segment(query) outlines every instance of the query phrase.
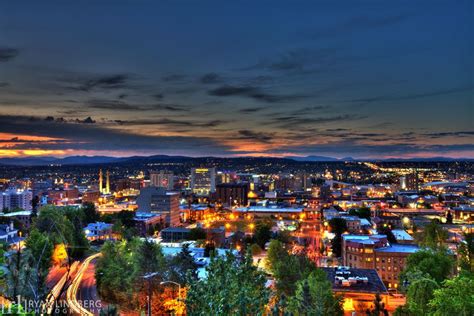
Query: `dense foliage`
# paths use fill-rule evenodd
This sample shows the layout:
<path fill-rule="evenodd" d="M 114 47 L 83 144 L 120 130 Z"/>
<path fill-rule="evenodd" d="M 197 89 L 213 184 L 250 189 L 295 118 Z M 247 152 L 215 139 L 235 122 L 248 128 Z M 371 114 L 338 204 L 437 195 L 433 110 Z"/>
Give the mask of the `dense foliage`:
<path fill-rule="evenodd" d="M 252 264 L 252 259 L 250 255 L 245 256 L 243 259 L 239 260 L 230 252 L 224 257 L 212 258 L 210 264 L 206 269 L 207 277 L 204 279 L 191 281 L 187 295 L 186 302 L 188 315 L 263 315 L 265 311 L 265 307 L 268 302 L 270 291 L 265 287 L 266 279 L 265 275 Z"/>

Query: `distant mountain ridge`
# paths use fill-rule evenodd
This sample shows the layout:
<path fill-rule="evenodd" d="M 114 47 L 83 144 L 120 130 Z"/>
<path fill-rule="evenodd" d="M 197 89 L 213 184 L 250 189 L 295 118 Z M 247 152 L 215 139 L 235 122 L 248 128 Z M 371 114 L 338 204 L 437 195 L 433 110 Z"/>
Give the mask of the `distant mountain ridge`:
<path fill-rule="evenodd" d="M 428 162 L 437 161 L 441 162 L 456 161 L 473 161 L 473 158 L 457 158 L 441 157 L 419 158 L 401 158 L 379 159 L 358 159 L 350 157 L 340 158 L 310 155 L 311 156 L 296 156 L 283 158 L 267 157 L 235 157 L 231 158 L 219 157 L 200 157 L 178 156 L 156 155 L 150 156 L 113 157 L 105 156 L 71 156 L 62 158 L 50 157 L 32 157 L 10 158 L 0 158 L 0 165 L 17 166 L 36 166 L 59 165 L 76 165 L 99 164 L 134 162 L 147 162 L 169 160 L 176 160 L 183 161 L 197 159 L 213 158 L 230 159 L 250 159 L 263 160 L 267 159 L 284 160 L 291 160 L 299 162 L 333 162 L 356 161 L 368 161 L 407 162 Z"/>

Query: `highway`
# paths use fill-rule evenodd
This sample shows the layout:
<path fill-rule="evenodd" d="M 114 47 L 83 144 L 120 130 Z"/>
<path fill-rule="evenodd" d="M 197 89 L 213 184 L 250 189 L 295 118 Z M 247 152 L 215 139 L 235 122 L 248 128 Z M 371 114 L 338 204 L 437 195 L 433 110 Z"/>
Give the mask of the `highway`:
<path fill-rule="evenodd" d="M 98 253 L 93 255 L 92 255 L 85 259 L 80 266 L 72 283 L 67 290 L 66 297 L 67 303 L 72 313 L 80 315 L 85 315 L 92 316 L 95 314 L 84 307 L 89 307 L 89 302 L 83 306 L 77 299 L 77 295 L 79 290 L 81 286 L 82 281 L 86 272 L 88 271 L 89 265 L 94 259 L 98 258 L 102 254 Z"/>
<path fill-rule="evenodd" d="M 97 292 L 96 281 L 95 276 L 95 272 L 96 258 L 89 263 L 88 267 L 85 271 L 79 288 L 77 294 L 77 299 L 82 302 L 86 302 L 90 303 L 86 306 L 82 305 L 85 307 L 91 312 L 97 315 L 99 314 L 101 309 L 105 307 Z"/>
<path fill-rule="evenodd" d="M 77 268 L 80 262 L 76 261 L 71 265 L 69 272 L 69 273 L 65 272 L 59 280 L 53 287 L 47 297 L 42 309 L 44 311 L 46 311 L 46 314 L 51 315 L 55 304 L 63 288 L 66 283 L 70 278 L 71 275 L 73 275 Z"/>

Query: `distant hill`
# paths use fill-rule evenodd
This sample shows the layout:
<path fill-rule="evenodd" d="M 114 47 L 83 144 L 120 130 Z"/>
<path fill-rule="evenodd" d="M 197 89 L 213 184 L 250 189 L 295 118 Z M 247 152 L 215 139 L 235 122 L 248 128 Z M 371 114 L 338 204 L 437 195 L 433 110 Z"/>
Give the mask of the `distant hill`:
<path fill-rule="evenodd" d="M 306 161 L 319 162 L 338 161 L 339 161 L 339 159 L 331 157 L 319 156 L 298 156 L 296 157 L 291 157 L 291 159 L 298 161 Z"/>
<path fill-rule="evenodd" d="M 111 157 L 105 156 L 71 156 L 62 158 L 48 157 L 33 157 L 11 158 L 0 158 L 0 165 L 15 166 L 35 166 L 58 165 L 78 165 L 97 164 L 120 163 L 131 163 L 135 164 L 165 161 L 183 162 L 192 161 L 204 162 L 207 160 L 224 161 L 237 159 L 251 163 L 254 161 L 266 162 L 279 161 L 312 162 L 333 162 L 356 161 L 375 161 L 398 162 L 431 162 L 470 161 L 474 161 L 474 159 L 468 158 L 457 159 L 446 157 L 418 158 L 403 159 L 399 158 L 385 159 L 355 159 L 351 157 L 345 157 L 340 159 L 332 157 L 320 156 L 300 156 L 284 158 L 266 157 L 237 157 L 233 158 L 217 157 L 196 157 L 180 156 L 154 155 L 152 156 Z"/>
<path fill-rule="evenodd" d="M 5 165 L 30 166 L 55 165 L 72 165 L 91 164 L 110 163 L 119 161 L 124 158 L 109 157 L 105 156 L 70 156 L 65 158 L 45 157 L 35 157 L 13 158 L 0 158 L 0 164 Z"/>

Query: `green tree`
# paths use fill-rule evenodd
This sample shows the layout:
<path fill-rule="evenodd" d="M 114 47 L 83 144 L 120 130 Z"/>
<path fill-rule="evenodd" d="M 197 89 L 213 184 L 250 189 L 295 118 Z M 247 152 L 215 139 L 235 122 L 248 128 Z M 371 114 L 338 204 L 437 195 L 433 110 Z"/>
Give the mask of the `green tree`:
<path fill-rule="evenodd" d="M 371 212 L 370 208 L 364 207 L 362 207 L 358 209 L 352 209 L 349 211 L 349 215 L 356 216 L 357 216 L 360 218 L 364 218 L 370 220 L 371 216 Z"/>
<path fill-rule="evenodd" d="M 444 281 L 442 288 L 436 289 L 434 292 L 434 296 L 429 304 L 431 308 L 431 314 L 437 316 L 452 315 L 467 316 L 474 315 L 474 278 L 472 277 L 458 276 L 458 277 Z"/>
<path fill-rule="evenodd" d="M 302 280 L 308 277 L 308 275 L 316 269 L 316 266 L 306 256 L 300 255 L 290 255 L 279 240 L 271 240 L 267 254 L 267 265 L 275 279 L 277 291 L 279 295 L 283 294 L 287 297 L 292 297 L 295 293 L 298 281 Z"/>
<path fill-rule="evenodd" d="M 176 282 L 182 285 L 185 285 L 189 279 L 193 280 L 197 279 L 197 269 L 198 267 L 194 260 L 189 249 L 189 244 L 183 244 L 180 254 L 179 252 L 176 256 L 171 257 L 168 262 L 168 275 L 169 280 Z"/>
<path fill-rule="evenodd" d="M 136 254 L 134 254 L 134 258 L 136 258 L 137 262 L 137 268 L 138 278 L 149 273 L 160 273 L 162 278 L 165 266 L 165 259 L 160 245 L 150 240 L 146 239 L 142 242 L 140 242 Z"/>
<path fill-rule="evenodd" d="M 453 272 L 454 260 L 451 253 L 446 248 L 441 248 L 436 250 L 425 248 L 408 256 L 405 270 L 400 275 L 401 282 L 405 281 L 406 274 L 411 272 L 418 271 L 425 275 L 427 275 L 439 284 L 443 281 Z"/>
<path fill-rule="evenodd" d="M 260 221 L 256 224 L 254 236 L 255 243 L 259 245 L 262 248 L 264 248 L 266 243 L 269 241 L 272 236 L 272 233 L 271 229 L 273 225 L 273 223 L 269 221 Z"/>
<path fill-rule="evenodd" d="M 474 233 L 464 233 L 464 240 L 460 244 L 458 249 L 458 253 L 459 265 L 462 269 L 471 273 L 474 273 Z"/>
<path fill-rule="evenodd" d="M 428 305 L 433 296 L 434 291 L 439 287 L 437 283 L 433 280 L 429 278 L 425 277 L 416 280 L 409 285 L 407 295 L 407 300 L 408 310 L 414 315 L 427 315 L 429 311 L 429 307 Z"/>
<path fill-rule="evenodd" d="M 375 296 L 373 303 L 373 309 L 369 311 L 368 312 L 367 314 L 371 316 L 375 316 L 386 315 L 388 316 L 388 312 L 386 308 L 385 309 L 385 304 L 383 303 L 382 298 L 378 292 Z"/>
<path fill-rule="evenodd" d="M 342 235 L 347 229 L 347 225 L 346 221 L 342 218 L 339 218 L 335 217 L 336 218 L 332 218 L 329 222 L 329 225 L 332 233 L 336 234 L 335 235 L 331 242 L 332 246 L 332 251 L 335 257 L 341 257 L 342 251 Z"/>
<path fill-rule="evenodd" d="M 387 237 L 388 242 L 392 244 L 397 243 L 396 237 L 395 236 L 392 231 L 390 227 L 386 226 L 382 226 L 377 228 L 377 233 L 384 235 L 388 236 Z"/>
<path fill-rule="evenodd" d="M 446 223 L 449 224 L 453 224 L 453 217 L 450 211 L 449 210 L 446 216 Z"/>
<path fill-rule="evenodd" d="M 155 292 L 159 286 L 159 282 L 163 280 L 166 269 L 165 259 L 163 255 L 161 247 L 157 244 L 148 240 L 143 241 L 137 238 L 129 240 L 123 240 L 119 242 L 106 242 L 102 248 L 102 256 L 97 260 L 96 271 L 97 288 L 102 298 L 111 303 L 118 304 L 133 308 L 137 307 L 138 302 L 136 299 L 138 294 L 142 291 L 149 293 L 149 291 Z"/>
<path fill-rule="evenodd" d="M 51 267 L 51 258 L 53 251 L 54 245 L 47 235 L 41 233 L 38 229 L 34 228 L 26 240 L 25 245 L 30 256 L 27 255 L 28 261 L 27 265 L 33 269 L 31 276 L 28 281 L 24 280 L 29 283 L 29 286 L 34 289 L 33 294 L 33 298 L 36 300 L 43 299 L 47 292 L 45 282 Z"/>
<path fill-rule="evenodd" d="M 422 246 L 432 248 L 437 248 L 443 246 L 445 242 L 448 237 L 448 232 L 440 225 L 438 221 L 432 220 L 429 224 L 424 227 L 423 232 L 418 235 L 419 243 Z"/>
<path fill-rule="evenodd" d="M 93 223 L 99 221 L 100 217 L 99 213 L 97 211 L 94 203 L 89 202 L 85 202 L 82 206 L 82 210 L 84 214 L 84 221 L 86 224 Z"/>
<path fill-rule="evenodd" d="M 83 208 L 65 208 L 63 211 L 66 217 L 72 225 L 73 228 L 72 233 L 72 240 L 69 246 L 70 250 L 70 254 L 72 258 L 79 259 L 83 256 L 90 246 L 83 229 L 85 226 L 85 214 Z"/>
<path fill-rule="evenodd" d="M 288 307 L 289 312 L 296 315 L 313 315 L 317 316 L 332 315 L 343 315 L 342 301 L 342 297 L 334 295 L 332 291 L 332 285 L 327 279 L 326 273 L 322 269 L 318 269 L 311 273 L 308 277 L 302 280 L 298 281 L 295 296 L 290 297 Z"/>
<path fill-rule="evenodd" d="M 269 299 L 269 290 L 265 287 L 266 279 L 265 275 L 256 268 L 252 263 L 252 259 L 250 255 L 245 256 L 242 260 L 238 260 L 234 255 L 229 252 L 225 257 L 213 257 L 209 265 L 206 269 L 208 276 L 204 279 L 191 281 L 188 290 L 186 300 L 187 315 L 264 315 L 266 305 Z"/>
<path fill-rule="evenodd" d="M 103 299 L 115 304 L 122 304 L 126 306 L 133 305 L 133 295 L 135 291 L 135 285 L 137 272 L 136 259 L 133 254 L 137 255 L 137 248 L 133 243 L 125 241 L 114 243 L 107 241 L 101 249 L 102 255 L 97 261 L 95 276 L 97 283 L 97 288 L 99 293 Z"/>
<path fill-rule="evenodd" d="M 49 205 L 41 208 L 39 215 L 33 222 L 33 228 L 35 228 L 40 232 L 47 234 L 50 239 L 55 245 L 62 243 L 72 245 L 73 243 L 73 234 L 74 228 L 72 224 L 65 215 L 65 212 L 59 208 L 51 205 Z"/>
<path fill-rule="evenodd" d="M 205 240 L 207 236 L 206 230 L 200 227 L 196 227 L 192 229 L 191 229 L 188 236 L 188 240 Z"/>

